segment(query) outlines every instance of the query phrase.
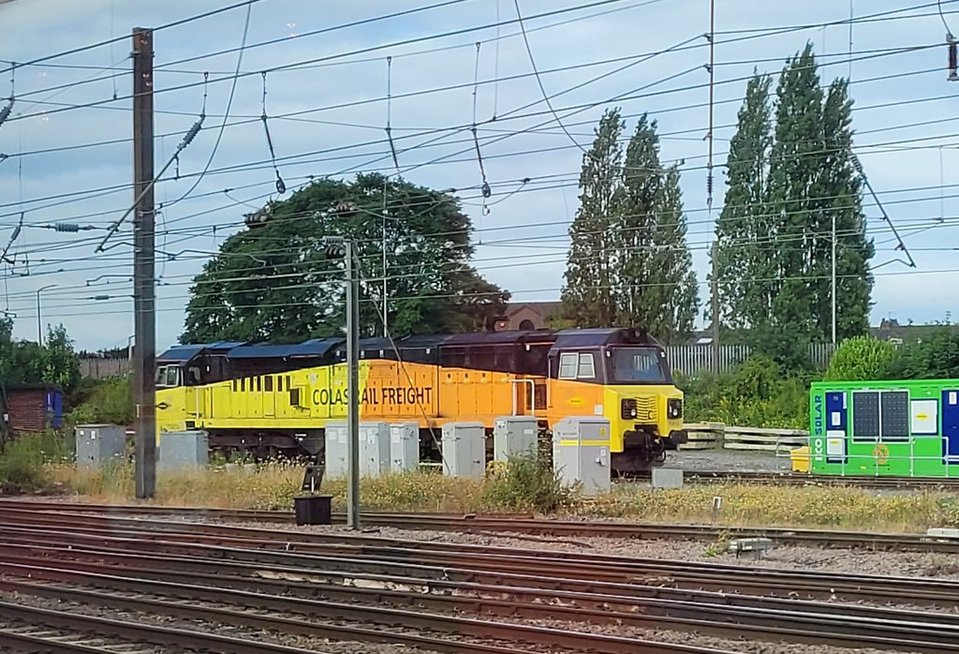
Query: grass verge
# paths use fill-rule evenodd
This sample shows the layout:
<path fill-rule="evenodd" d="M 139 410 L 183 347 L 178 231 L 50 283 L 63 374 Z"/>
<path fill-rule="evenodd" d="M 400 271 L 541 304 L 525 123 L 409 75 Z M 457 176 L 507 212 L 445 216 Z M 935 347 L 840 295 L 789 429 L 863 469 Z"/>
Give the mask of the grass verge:
<path fill-rule="evenodd" d="M 833 487 L 783 487 L 740 484 L 698 486 L 656 491 L 638 484 L 617 484 L 611 492 L 590 499 L 562 487 L 556 495 L 521 487 L 532 482 L 524 474 L 491 473 L 485 480 L 454 479 L 435 473 L 415 472 L 362 480 L 360 501 L 364 509 L 378 511 L 464 513 L 519 511 L 566 517 L 612 518 L 667 523 L 707 523 L 732 526 L 776 526 L 904 532 L 919 532 L 933 526 L 959 526 L 959 498 L 945 493 L 913 492 L 885 495 L 855 488 Z M 290 509 L 302 478 L 302 468 L 279 464 L 269 464 L 246 470 L 209 469 L 200 471 L 159 474 L 155 503 L 172 506 L 206 506 L 223 508 Z M 133 495 L 133 472 L 127 465 L 98 472 L 77 470 L 69 465 L 47 465 L 48 478 L 62 488 L 91 501 L 114 503 L 130 501 Z M 335 509 L 345 509 L 346 483 L 342 480 L 324 480 L 322 492 L 332 495 Z M 714 497 L 722 498 L 721 510 L 713 514 Z"/>
<path fill-rule="evenodd" d="M 916 533 L 934 526 L 959 527 L 959 496 L 936 492 L 900 492 L 888 495 L 850 487 L 798 487 L 739 484 L 695 486 L 671 490 L 654 490 L 642 484 L 617 483 L 611 492 L 588 498 L 561 484 L 551 470 L 530 456 L 513 458 L 507 465 L 491 469 L 484 480 L 455 479 L 432 471 L 397 474 L 362 480 L 361 503 L 366 510 L 405 512 L 477 513 L 516 511 L 557 516 L 622 519 L 669 523 L 707 523 L 732 526 L 772 526 L 849 529 Z M 101 470 L 79 469 L 69 462 L 69 444 L 51 434 L 39 434 L 8 443 L 0 455 L 0 493 L 8 494 L 59 491 L 93 502 L 121 503 L 130 501 L 134 494 L 133 467 L 123 461 Z M 169 506 L 204 506 L 221 508 L 290 509 L 302 481 L 303 468 L 289 463 L 275 462 L 251 466 L 213 466 L 195 471 L 158 472 L 156 503 Z M 333 497 L 334 508 L 345 509 L 346 481 L 327 478 L 320 489 Z M 715 497 L 721 498 L 721 510 L 713 512 Z"/>

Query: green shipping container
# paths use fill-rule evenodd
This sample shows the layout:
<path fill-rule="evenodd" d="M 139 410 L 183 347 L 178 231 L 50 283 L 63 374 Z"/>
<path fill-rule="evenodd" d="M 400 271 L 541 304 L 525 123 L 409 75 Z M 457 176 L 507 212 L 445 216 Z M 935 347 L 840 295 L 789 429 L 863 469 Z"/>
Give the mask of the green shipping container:
<path fill-rule="evenodd" d="M 869 382 L 818 382 L 812 384 L 810 392 L 810 452 L 812 473 L 824 475 L 874 476 L 959 477 L 959 379 L 945 380 L 875 381 Z"/>

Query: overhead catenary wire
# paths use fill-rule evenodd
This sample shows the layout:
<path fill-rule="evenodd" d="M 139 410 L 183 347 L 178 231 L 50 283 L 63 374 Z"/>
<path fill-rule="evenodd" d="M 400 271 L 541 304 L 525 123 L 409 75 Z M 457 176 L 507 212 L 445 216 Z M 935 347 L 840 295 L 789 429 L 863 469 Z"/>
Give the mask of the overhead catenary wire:
<path fill-rule="evenodd" d="M 527 133 L 529 133 L 528 131 Z"/>

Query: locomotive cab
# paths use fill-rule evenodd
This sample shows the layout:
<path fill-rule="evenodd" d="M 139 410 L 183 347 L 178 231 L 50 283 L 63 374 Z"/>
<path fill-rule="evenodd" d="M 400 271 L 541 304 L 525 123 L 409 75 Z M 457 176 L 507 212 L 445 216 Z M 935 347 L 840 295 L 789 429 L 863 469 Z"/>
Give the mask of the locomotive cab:
<path fill-rule="evenodd" d="M 683 426 L 683 394 L 673 383 L 665 352 L 661 345 L 646 334 L 632 329 L 588 329 L 560 332 L 550 352 L 551 423 L 568 415 L 603 416 L 610 422 L 610 452 L 613 469 L 623 473 L 643 471 L 665 462 L 666 450 L 674 450 L 687 439 Z"/>

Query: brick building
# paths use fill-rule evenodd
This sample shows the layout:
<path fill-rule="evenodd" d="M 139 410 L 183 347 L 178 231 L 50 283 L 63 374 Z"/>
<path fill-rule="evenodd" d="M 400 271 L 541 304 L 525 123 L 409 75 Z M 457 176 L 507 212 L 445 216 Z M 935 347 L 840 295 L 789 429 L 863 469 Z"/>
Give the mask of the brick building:
<path fill-rule="evenodd" d="M 552 302 L 542 302 L 512 303 L 508 304 L 504 315 L 495 321 L 494 327 L 495 331 L 507 331 L 518 330 L 527 331 L 552 327 L 555 320 L 560 317 L 562 310 L 562 302 L 556 301 Z"/>
<path fill-rule="evenodd" d="M 63 398 L 62 391 L 57 385 L 43 384 L 25 384 L 0 387 L 2 391 L 3 413 L 3 430 L 15 436 L 22 433 L 39 432 L 49 429 L 59 429 L 63 423 Z"/>

